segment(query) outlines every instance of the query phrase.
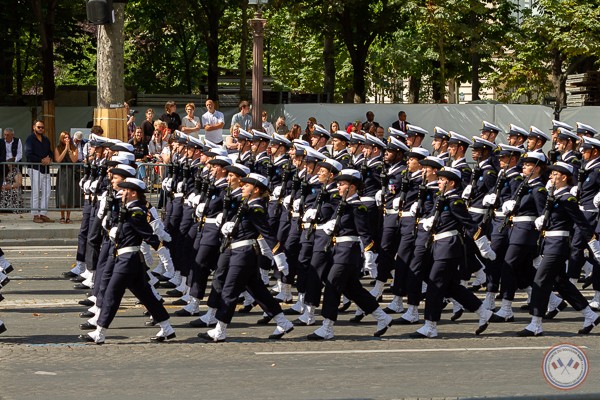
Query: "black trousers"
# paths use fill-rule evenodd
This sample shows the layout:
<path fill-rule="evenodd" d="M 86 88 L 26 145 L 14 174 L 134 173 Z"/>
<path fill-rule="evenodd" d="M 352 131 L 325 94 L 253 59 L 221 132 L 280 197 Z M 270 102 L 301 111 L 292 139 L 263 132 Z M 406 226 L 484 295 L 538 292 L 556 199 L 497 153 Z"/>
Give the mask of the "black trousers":
<path fill-rule="evenodd" d="M 213 308 L 217 309 L 220 304 L 221 295 L 229 267 L 229 263 L 231 255 L 231 250 L 227 250 L 219 255 L 217 263 L 217 267 L 213 275 L 210 292 L 207 301 L 207 306 Z"/>
<path fill-rule="evenodd" d="M 508 231 L 504 229 L 502 233 L 498 232 L 498 228 L 502 225 L 503 219 L 497 218 L 492 225 L 491 244 L 490 243 L 492 249 L 496 254 L 496 260 L 485 260 L 486 286 L 486 291 L 494 293 L 499 292 L 502 270 L 502 265 L 504 261 L 509 242 Z"/>
<path fill-rule="evenodd" d="M 411 234 L 406 234 L 401 236 L 400 242 L 401 244 L 397 251 L 396 258 L 394 262 L 395 266 L 394 280 L 392 286 L 392 293 L 397 296 L 402 296 L 406 295 L 408 291 L 409 279 L 408 277 L 410 268 L 411 261 L 414 259 L 413 256 L 415 245 L 415 237 Z"/>
<path fill-rule="evenodd" d="M 391 271 L 395 268 L 395 264 L 394 260 L 400 244 L 400 232 L 396 213 L 388 214 L 383 217 L 383 226 L 380 245 L 380 250 L 378 254 L 377 265 L 377 278 L 379 281 L 386 282 L 391 276 Z"/>
<path fill-rule="evenodd" d="M 406 276 L 406 286 L 407 304 L 415 306 L 419 305 L 422 298 L 422 284 L 425 279 L 428 279 L 432 261 L 431 256 L 431 251 L 426 248 L 425 244 L 417 240 L 417 244 L 414 248 Z M 419 238 L 420 240 L 423 236 L 421 234 Z"/>
<path fill-rule="evenodd" d="M 465 287 L 459 284 L 461 279 L 459 268 L 462 260 L 459 258 L 434 260 L 430 271 L 427 289 L 424 316 L 426 320 L 432 321 L 436 322 L 440 320 L 443 307 L 443 299 L 450 297 L 456 300 L 468 310 L 474 312 L 481 306 L 482 302 L 470 291 Z"/>
<path fill-rule="evenodd" d="M 113 249 L 111 250 L 114 251 L 114 245 L 111 247 L 112 243 L 109 239 L 105 238 L 102 242 L 100 249 L 96 271 L 94 277 L 94 286 L 92 290 L 92 294 L 98 298 L 98 294 L 100 290 L 100 284 L 102 280 L 102 276 L 109 260 L 109 249 Z M 113 254 L 111 254 L 111 261 L 114 261 Z"/>
<path fill-rule="evenodd" d="M 539 317 L 543 317 L 547 310 L 550 294 L 553 289 L 557 291 L 561 297 L 571 305 L 576 311 L 580 311 L 588 306 L 587 300 L 570 280 L 566 268 L 567 255 L 560 254 L 560 255 L 551 254 L 544 255 L 541 264 L 537 270 L 533 281 L 530 308 L 530 314 Z"/>
<path fill-rule="evenodd" d="M 178 255 L 178 260 L 182 276 L 188 276 L 193 265 L 195 252 L 191 251 L 196 236 L 194 231 L 194 235 L 190 236 L 192 226 L 198 226 L 194 222 L 194 209 L 184 204 L 182 208 L 181 220 L 178 226 L 178 238 L 179 238 L 175 244 L 176 248 L 176 252 Z"/>
<path fill-rule="evenodd" d="M 300 244 L 300 247 L 297 259 L 293 259 L 293 255 L 288 256 L 287 250 L 286 255 L 289 264 L 294 264 L 295 266 L 297 276 L 296 281 L 296 286 L 299 293 L 306 293 L 307 282 L 311 260 L 312 258 L 314 246 L 314 242 L 312 241 L 303 240 Z M 302 233 L 303 237 L 306 233 L 305 229 Z"/>
<path fill-rule="evenodd" d="M 109 327 L 117 312 L 126 289 L 129 289 L 132 293 L 146 308 L 150 313 L 154 321 L 161 322 L 168 320 L 169 316 L 165 308 L 155 297 L 147 280 L 144 265 L 142 261 L 143 255 L 140 252 L 136 253 L 127 253 L 117 257 L 114 270 L 106 288 L 97 325 L 105 328 Z"/>
<path fill-rule="evenodd" d="M 92 206 L 87 198 L 84 202 L 82 213 L 82 221 L 78 235 L 78 244 L 77 248 L 76 261 L 85 262 L 86 258 L 85 259 L 87 244 L 87 239 L 90 221 L 90 214 Z"/>
<path fill-rule="evenodd" d="M 321 302 L 321 296 L 323 287 L 323 283 L 329 272 L 331 264 L 331 253 L 322 251 L 313 251 L 310 263 L 306 272 L 306 282 L 304 303 L 315 307 L 319 307 Z"/>
<path fill-rule="evenodd" d="M 219 258 L 219 246 L 200 245 L 194 261 L 190 275 L 191 280 L 188 283 L 190 287 L 190 295 L 200 300 L 204 298 L 210 274 L 216 269 Z"/>
<path fill-rule="evenodd" d="M 509 244 L 502 264 L 501 277 L 500 293 L 503 300 L 513 301 L 517 289 L 524 289 L 531 285 L 536 272 L 532 263 L 537 254 L 537 250 L 536 246 L 525 246 Z"/>

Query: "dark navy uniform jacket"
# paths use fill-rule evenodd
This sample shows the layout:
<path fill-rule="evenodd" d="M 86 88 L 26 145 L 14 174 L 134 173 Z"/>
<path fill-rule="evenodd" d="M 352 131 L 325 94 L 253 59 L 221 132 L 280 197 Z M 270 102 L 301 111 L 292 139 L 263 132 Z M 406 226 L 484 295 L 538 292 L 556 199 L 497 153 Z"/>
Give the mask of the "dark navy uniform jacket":
<path fill-rule="evenodd" d="M 471 168 L 468 165 L 465 158 L 464 157 L 453 161 L 451 166 L 454 168 L 458 169 L 461 173 L 461 178 L 463 185 L 463 187 L 469 184 L 471 180 L 471 176 L 472 172 Z"/>
<path fill-rule="evenodd" d="M 206 222 L 206 219 L 213 219 L 217 217 L 217 215 L 223 212 L 224 198 L 228 184 L 226 178 L 221 178 L 215 182 L 213 187 L 211 187 L 207 194 L 204 211 L 203 221 L 200 221 L 201 236 L 200 245 L 216 246 L 220 246 L 220 227 L 216 223 Z"/>
<path fill-rule="evenodd" d="M 349 168 L 349 166 L 351 162 L 351 156 L 348 152 L 346 148 L 344 148 L 333 156 L 333 159 L 341 163 L 344 169 L 345 168 Z"/>
<path fill-rule="evenodd" d="M 332 219 L 341 198 L 339 195 L 336 183 L 329 183 L 323 193 L 321 199 L 322 205 L 315 218 L 315 224 L 319 225 Z M 314 251 L 324 251 L 325 247 L 329 241 L 329 236 L 321 229 L 316 229 L 314 232 Z M 316 209 L 316 204 L 314 206 Z"/>
<path fill-rule="evenodd" d="M 387 174 L 388 180 L 387 191 L 382 187 L 385 194 L 384 199 L 384 208 L 391 208 L 392 206 L 393 199 L 400 196 L 401 190 L 402 179 L 406 166 L 402 162 L 398 162 L 388 168 Z"/>
<path fill-rule="evenodd" d="M 584 210 L 598 210 L 593 204 L 593 198 L 600 190 L 600 158 L 596 158 L 596 159 L 586 162 L 582 168 L 583 176 L 579 176 L 584 180 L 581 183 L 581 193 L 579 193 L 579 202 Z"/>
<path fill-rule="evenodd" d="M 347 205 L 343 208 L 337 235 L 335 237 L 348 236 L 358 236 L 365 251 L 372 251 L 377 252 L 378 248 L 373 238 L 376 237 L 376 233 L 371 231 L 368 219 L 367 208 L 361 201 L 357 194 L 347 199 Z M 332 254 L 333 262 L 341 264 L 357 264 L 356 258 L 361 256 L 357 253 L 361 246 L 356 242 L 337 242 L 333 249 Z M 332 218 L 333 219 L 337 218 L 337 209 Z"/>
<path fill-rule="evenodd" d="M 470 198 L 470 207 L 483 208 L 483 197 L 487 194 L 492 192 L 495 186 L 498 174 L 492 163 L 491 158 L 489 158 L 480 163 L 479 169 L 474 169 L 472 173 L 471 180 L 475 179 Z M 483 219 L 483 215 L 480 214 L 479 220 Z M 479 219 L 474 216 L 477 221 Z"/>
<path fill-rule="evenodd" d="M 360 169 L 363 179 L 364 187 L 363 192 L 363 196 L 368 196 L 373 197 L 381 188 L 381 173 L 383 166 L 383 160 L 381 156 L 377 156 L 379 157 L 372 158 L 368 160 L 362 164 Z"/>
<path fill-rule="evenodd" d="M 528 188 L 521 200 L 520 205 L 514 205 L 519 208 L 513 216 L 512 228 L 509 233 L 509 244 L 525 246 L 536 246 L 539 234 L 536 229 L 533 221 L 514 222 L 514 217 L 537 217 L 543 214 L 544 207 L 546 202 L 548 192 L 541 180 L 541 177 L 530 180 L 527 184 Z"/>

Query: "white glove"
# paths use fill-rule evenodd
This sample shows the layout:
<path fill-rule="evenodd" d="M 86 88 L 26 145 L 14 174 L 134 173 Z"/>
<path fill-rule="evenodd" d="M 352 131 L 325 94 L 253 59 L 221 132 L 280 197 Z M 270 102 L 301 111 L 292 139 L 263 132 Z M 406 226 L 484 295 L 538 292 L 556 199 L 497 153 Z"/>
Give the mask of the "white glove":
<path fill-rule="evenodd" d="M 571 186 L 570 192 L 572 196 L 577 197 L 578 192 L 578 188 L 577 186 L 573 186 L 572 188 Z"/>
<path fill-rule="evenodd" d="M 304 213 L 302 219 L 303 222 L 312 222 L 316 217 L 317 210 L 314 208 L 308 208 Z"/>
<path fill-rule="evenodd" d="M 426 231 L 430 231 L 433 226 L 434 218 L 433 216 L 430 217 L 422 219 L 421 220 L 423 228 Z"/>
<path fill-rule="evenodd" d="M 543 230 L 542 229 L 544 217 L 542 216 L 540 216 L 536 218 L 534 222 L 535 228 L 539 231 Z"/>
<path fill-rule="evenodd" d="M 491 248 L 489 239 L 485 236 L 483 236 L 478 239 L 475 242 L 481 254 L 481 256 L 492 261 L 496 259 L 496 254 Z"/>
<path fill-rule="evenodd" d="M 108 230 L 109 222 L 109 215 L 105 216 L 104 217 L 102 220 L 102 227 L 106 230 Z"/>
<path fill-rule="evenodd" d="M 513 211 L 514 207 L 515 207 L 516 201 L 514 200 L 509 200 L 502 204 L 502 213 L 507 214 Z"/>
<path fill-rule="evenodd" d="M 273 256 L 273 260 L 274 260 L 278 270 L 279 271 L 286 277 L 289 273 L 289 268 L 285 254 L 285 253 L 282 252 Z"/>
<path fill-rule="evenodd" d="M 295 199 L 293 203 L 293 212 L 300 212 L 300 207 L 301 199 L 299 198 L 297 199 Z"/>
<path fill-rule="evenodd" d="M 375 279 L 377 276 L 377 266 L 376 261 L 378 256 L 379 255 L 371 251 L 366 251 L 363 253 L 364 257 L 364 263 L 363 267 L 365 271 L 368 271 L 371 277 Z"/>
<path fill-rule="evenodd" d="M 596 260 L 600 261 L 600 243 L 596 240 L 591 240 L 588 244 L 589 248 L 592 252 Z"/>
<path fill-rule="evenodd" d="M 492 206 L 496 203 L 497 197 L 498 196 L 494 193 L 490 193 L 490 194 L 485 195 L 483 199 L 483 206 L 487 206 L 488 207 Z"/>
<path fill-rule="evenodd" d="M 198 206 L 201 196 L 200 194 L 191 194 L 188 198 L 189 202 L 191 207 L 195 207 L 194 208 Z"/>
<path fill-rule="evenodd" d="M 224 223 L 221 229 L 221 233 L 225 236 L 227 236 L 232 233 L 233 229 L 235 223 L 233 221 L 229 221 Z"/>
<path fill-rule="evenodd" d="M 416 213 L 417 211 L 418 206 L 418 202 L 416 201 L 411 205 L 410 210 L 411 213 Z"/>
<path fill-rule="evenodd" d="M 207 203 L 200 203 L 196 208 L 195 214 L 197 218 L 201 218 L 203 215 L 206 204 Z"/>
<path fill-rule="evenodd" d="M 84 185 L 86 181 L 85 178 L 81 178 L 81 180 L 79 182 L 79 186 L 83 191 L 84 189 Z"/>
<path fill-rule="evenodd" d="M 326 235 L 330 235 L 333 233 L 335 226 L 335 220 L 330 220 L 323 225 L 323 231 L 324 231 Z"/>
<path fill-rule="evenodd" d="M 282 203 L 285 208 L 288 209 L 289 209 L 291 202 L 291 195 L 286 195 L 288 196 L 285 196 Z"/>
<path fill-rule="evenodd" d="M 274 256 L 271 249 L 265 239 L 261 237 L 262 238 L 257 239 L 257 242 L 260 249 L 261 254 L 266 257 L 267 257 L 271 260 L 273 260 Z"/>
<path fill-rule="evenodd" d="M 596 194 L 593 199 L 593 203 L 596 208 L 599 208 L 600 206 L 600 192 Z"/>
<path fill-rule="evenodd" d="M 109 232 L 109 236 L 110 240 L 114 242 L 116 241 L 117 227 L 112 227 Z"/>
<path fill-rule="evenodd" d="M 467 199 L 471 196 L 472 188 L 472 184 L 471 186 L 470 184 L 466 186 L 462 193 L 462 197 L 463 199 Z"/>
<path fill-rule="evenodd" d="M 172 188 L 173 178 L 168 178 L 162 183 L 164 184 L 163 189 L 168 192 L 171 192 L 172 190 Z"/>
<path fill-rule="evenodd" d="M 383 202 L 383 194 L 382 190 L 378 190 L 375 195 L 375 199 L 377 206 L 381 206 Z"/>
<path fill-rule="evenodd" d="M 157 211 L 155 207 L 150 207 L 149 210 L 148 210 L 153 218 L 154 219 L 160 219 Z"/>
<path fill-rule="evenodd" d="M 177 193 L 183 193 L 184 188 L 184 184 L 183 182 L 179 182 L 176 189 Z"/>
<path fill-rule="evenodd" d="M 102 194 L 99 198 L 100 201 L 98 210 L 97 215 L 98 218 L 101 219 L 105 216 L 104 215 L 106 204 L 106 194 Z"/>
<path fill-rule="evenodd" d="M 86 194 L 89 194 L 90 192 L 90 188 L 91 182 L 90 180 L 86 180 L 86 181 L 83 185 L 83 189 Z"/>
<path fill-rule="evenodd" d="M 216 217 L 215 219 L 216 221 L 217 226 L 220 226 L 222 222 L 223 218 L 223 213 L 219 213 Z"/>
<path fill-rule="evenodd" d="M 550 190 L 550 189 L 553 185 L 551 181 L 552 180 L 548 180 L 545 186 L 546 189 L 549 190 Z"/>
<path fill-rule="evenodd" d="M 149 222 L 153 230 L 153 233 L 157 235 L 161 241 L 166 242 L 170 242 L 172 238 L 171 237 L 164 229 L 164 226 L 161 220 L 157 219 L 155 219 Z"/>
<path fill-rule="evenodd" d="M 280 195 L 282 190 L 282 185 L 275 187 L 272 193 L 272 197 L 275 197 L 273 198 L 278 199 Z"/>
<path fill-rule="evenodd" d="M 397 211 L 398 211 L 400 204 L 400 199 L 401 198 L 397 197 L 393 199 L 392 204 L 394 210 Z"/>
<path fill-rule="evenodd" d="M 163 179 L 161 186 L 164 192 L 165 191 L 170 191 L 169 187 L 168 186 L 169 180 L 172 178 L 167 178 Z"/>
<path fill-rule="evenodd" d="M 97 189 L 98 184 L 98 180 L 96 180 L 91 183 L 89 188 L 90 192 L 95 193 Z"/>

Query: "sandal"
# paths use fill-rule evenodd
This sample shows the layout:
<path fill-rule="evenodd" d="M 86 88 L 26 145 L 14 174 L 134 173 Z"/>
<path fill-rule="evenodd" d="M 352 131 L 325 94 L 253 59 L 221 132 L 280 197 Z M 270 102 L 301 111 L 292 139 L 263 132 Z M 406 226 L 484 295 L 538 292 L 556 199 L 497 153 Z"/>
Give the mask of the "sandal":
<path fill-rule="evenodd" d="M 67 218 L 65 222 L 67 224 L 71 224 L 72 222 L 73 221 L 69 218 Z"/>
<path fill-rule="evenodd" d="M 60 218 L 59 222 L 62 224 L 66 223 L 65 222 L 65 218 Z"/>

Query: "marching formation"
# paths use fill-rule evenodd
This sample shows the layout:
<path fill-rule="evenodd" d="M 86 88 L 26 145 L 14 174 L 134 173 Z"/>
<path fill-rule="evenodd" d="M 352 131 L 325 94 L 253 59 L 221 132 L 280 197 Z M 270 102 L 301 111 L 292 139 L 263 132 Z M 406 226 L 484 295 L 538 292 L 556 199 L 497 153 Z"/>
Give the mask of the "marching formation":
<path fill-rule="evenodd" d="M 580 334 L 589 334 L 600 321 L 597 311 L 600 305 L 600 245 L 596 239 L 600 200 L 600 144 L 594 128 L 579 122 L 575 128 L 554 120 L 551 135 L 533 126 L 527 130 L 511 124 L 506 145 L 494 143 L 502 129 L 484 120 L 480 135 L 471 138 L 435 127 L 431 153 L 421 145 L 430 132 L 410 124 L 405 132 L 391 128 L 386 141 L 370 134 L 327 131 L 316 124 L 309 143 L 259 131 L 240 130 L 237 154 L 230 154 L 219 145 L 175 131 L 161 189 L 166 203 L 162 218 L 145 197 L 146 185 L 137 179 L 132 145 L 104 138 L 96 127 L 80 185 L 86 198 L 75 267 L 64 275 L 79 281 L 79 288 L 92 288 L 92 294 L 80 304 L 91 307 L 80 316 L 90 318 L 80 327 L 90 331 L 79 338 L 101 345 L 127 288 L 146 306 L 149 326 L 161 326 L 152 340 L 162 342 L 177 337 L 156 287 L 171 288 L 166 294 L 180 298 L 172 303 L 183 306 L 174 315 L 194 318 L 189 325 L 203 329 L 197 336 L 211 342 L 225 341 L 239 302 L 244 302 L 237 312 L 248 312 L 257 305 L 265 312 L 257 323 L 276 325 L 269 339 L 280 339 L 298 326 L 316 326 L 307 340 L 334 339 L 334 327 L 339 315 L 355 303 L 356 311 L 350 322 L 359 323 L 369 314 L 378 322 L 374 336 L 383 336 L 392 324 L 418 325 L 411 338 L 436 338 L 438 322 L 446 304 L 453 304 L 452 320 L 458 320 L 466 309 L 479 317 L 474 333 L 480 336 L 491 323 L 514 322 L 513 303 L 517 290 L 527 291 L 531 324 L 517 329 L 519 336 L 542 336 L 542 320 L 555 318 L 569 304 L 583 316 Z M 578 278 L 596 291 L 589 303 L 576 286 Z M 388 305 L 379 305 L 387 284 L 394 296 Z M 360 281 L 367 274 L 375 281 L 368 291 Z M 278 280 L 273 293 L 268 286 L 271 274 Z M 486 290 L 483 301 L 473 293 L 480 288 Z M 471 167 L 465 159 L 470 148 L 474 163 Z M 542 149 L 547 142 L 553 146 L 547 156 Z M 160 258 L 155 269 L 152 248 Z M 202 300 L 208 306 L 200 317 Z M 474 276 L 471 288 L 466 283 Z"/>

